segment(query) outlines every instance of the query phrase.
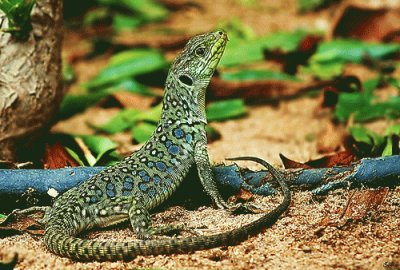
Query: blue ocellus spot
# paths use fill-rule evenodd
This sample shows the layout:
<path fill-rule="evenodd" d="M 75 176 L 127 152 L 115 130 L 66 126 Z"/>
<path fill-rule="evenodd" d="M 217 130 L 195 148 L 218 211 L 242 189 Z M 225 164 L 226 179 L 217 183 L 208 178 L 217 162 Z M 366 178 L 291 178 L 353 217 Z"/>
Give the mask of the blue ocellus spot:
<path fill-rule="evenodd" d="M 156 162 L 156 165 L 157 169 L 161 171 L 165 171 L 166 169 L 166 164 L 164 162 L 158 161 L 160 162 Z"/>
<path fill-rule="evenodd" d="M 149 167 L 153 167 L 154 165 L 154 163 L 152 162 L 148 162 L 147 165 Z"/>
<path fill-rule="evenodd" d="M 161 180 L 160 177 L 155 176 L 153 179 L 154 183 L 156 184 L 160 183 Z"/>
<path fill-rule="evenodd" d="M 167 142 L 166 140 L 166 146 L 168 147 L 172 145 L 172 143 L 169 139 Z"/>
<path fill-rule="evenodd" d="M 110 198 L 115 196 L 115 192 L 113 190 L 109 189 L 106 191 L 108 197 L 110 197 Z"/>
<path fill-rule="evenodd" d="M 107 189 L 110 190 L 114 189 L 114 184 L 110 183 L 107 184 Z"/>
<path fill-rule="evenodd" d="M 144 180 L 142 181 L 148 182 L 150 178 L 147 174 L 146 176 L 140 177 Z"/>
<path fill-rule="evenodd" d="M 97 202 L 97 197 L 96 196 L 92 196 L 90 199 L 90 202 L 95 203 Z"/>
<path fill-rule="evenodd" d="M 130 191 L 126 190 L 125 189 L 122 193 L 123 196 L 127 196 L 131 195 Z"/>
<path fill-rule="evenodd" d="M 176 128 L 173 132 L 174 136 L 177 138 L 182 138 L 184 134 L 183 130 L 179 128 L 177 130 Z"/>
<path fill-rule="evenodd" d="M 150 197 L 154 197 L 156 194 L 156 192 L 154 188 L 150 188 L 148 192 L 148 194 Z"/>
<path fill-rule="evenodd" d="M 145 183 L 141 183 L 139 186 L 139 188 L 140 190 L 145 192 L 146 190 L 147 192 L 147 188 L 148 188 L 146 184 Z"/>
<path fill-rule="evenodd" d="M 143 177 L 144 176 L 147 174 L 146 171 L 140 171 L 139 174 L 139 176 Z"/>
<path fill-rule="evenodd" d="M 177 145 L 171 145 L 168 149 L 168 151 L 170 154 L 177 155 L 179 153 L 180 149 Z"/>
<path fill-rule="evenodd" d="M 96 193 L 98 196 L 102 196 L 103 194 L 102 190 L 101 189 L 97 189 L 96 192 Z"/>
<path fill-rule="evenodd" d="M 127 190 L 132 190 L 133 186 L 132 182 L 124 182 L 123 187 Z"/>
<path fill-rule="evenodd" d="M 186 137 L 186 139 L 187 143 L 191 143 L 193 138 L 192 139 L 192 135 L 191 134 L 187 134 Z"/>

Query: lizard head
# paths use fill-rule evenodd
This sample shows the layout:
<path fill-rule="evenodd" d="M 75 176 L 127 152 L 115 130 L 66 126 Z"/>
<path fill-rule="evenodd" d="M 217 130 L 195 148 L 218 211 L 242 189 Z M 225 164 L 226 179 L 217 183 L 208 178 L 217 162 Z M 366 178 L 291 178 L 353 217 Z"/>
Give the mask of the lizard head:
<path fill-rule="evenodd" d="M 177 82 L 184 88 L 205 89 L 207 86 L 215 70 L 218 63 L 221 58 L 228 39 L 225 31 L 221 30 L 215 30 L 217 31 L 210 32 L 196 36 L 189 40 L 189 41 L 180 55 L 176 59 L 171 70 L 174 75 Z"/>

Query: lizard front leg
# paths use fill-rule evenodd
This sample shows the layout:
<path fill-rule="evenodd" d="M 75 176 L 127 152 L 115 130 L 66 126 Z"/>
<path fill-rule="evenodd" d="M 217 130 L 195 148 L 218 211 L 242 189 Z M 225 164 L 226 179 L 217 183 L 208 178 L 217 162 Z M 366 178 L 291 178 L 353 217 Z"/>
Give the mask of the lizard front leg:
<path fill-rule="evenodd" d="M 194 150 L 194 157 L 198 172 L 199 177 L 203 187 L 207 193 L 212 199 L 218 208 L 225 209 L 230 207 L 223 199 L 220 194 L 217 188 L 212 171 L 209 159 L 207 147 L 207 142 L 205 132 L 201 139 L 196 144 Z"/>

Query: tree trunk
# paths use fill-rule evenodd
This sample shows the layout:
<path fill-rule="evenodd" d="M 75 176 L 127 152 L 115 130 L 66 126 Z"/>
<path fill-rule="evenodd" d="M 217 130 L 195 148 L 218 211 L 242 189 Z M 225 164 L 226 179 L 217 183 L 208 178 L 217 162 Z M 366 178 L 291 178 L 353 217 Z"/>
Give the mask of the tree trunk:
<path fill-rule="evenodd" d="M 62 26 L 63 22 L 62 10 L 63 0 L 38 0 L 34 7 L 31 16 L 33 29 L 29 34 L 28 40 L 23 42 L 16 41 L 9 33 L 0 32 L 0 160 L 16 161 L 20 159 L 25 147 L 34 141 L 40 133 L 48 129 L 58 108 L 63 95 L 61 57 Z M 3 12 L 0 10 L 0 28 L 8 28 L 8 22 Z"/>

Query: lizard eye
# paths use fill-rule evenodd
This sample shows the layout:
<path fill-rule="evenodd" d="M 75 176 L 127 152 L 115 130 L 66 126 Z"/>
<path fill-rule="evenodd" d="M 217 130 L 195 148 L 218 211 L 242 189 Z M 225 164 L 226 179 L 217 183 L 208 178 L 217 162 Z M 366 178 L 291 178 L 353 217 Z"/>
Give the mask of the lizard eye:
<path fill-rule="evenodd" d="M 195 50 L 195 54 L 198 56 L 204 56 L 205 54 L 205 49 L 202 47 L 200 47 Z"/>
<path fill-rule="evenodd" d="M 180 75 L 178 79 L 184 84 L 190 86 L 194 85 L 193 84 L 193 80 L 187 75 Z"/>

